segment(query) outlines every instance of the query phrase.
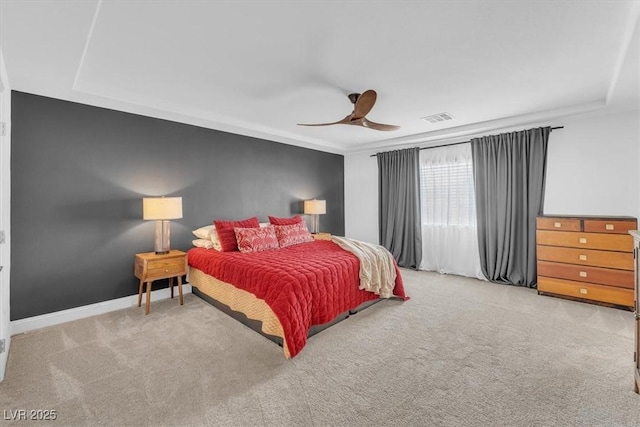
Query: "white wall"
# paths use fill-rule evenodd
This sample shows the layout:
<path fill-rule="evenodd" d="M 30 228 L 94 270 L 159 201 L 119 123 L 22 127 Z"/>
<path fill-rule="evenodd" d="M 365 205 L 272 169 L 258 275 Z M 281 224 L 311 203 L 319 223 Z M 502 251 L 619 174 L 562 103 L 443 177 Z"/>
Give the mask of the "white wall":
<path fill-rule="evenodd" d="M 563 120 L 564 129 L 555 131 L 550 135 L 547 170 L 547 177 L 544 212 L 548 214 L 627 215 L 640 218 L 640 178 L 639 174 L 640 142 L 638 111 L 605 115 L 584 115 Z"/>
<path fill-rule="evenodd" d="M 564 125 L 564 129 L 552 131 L 549 141 L 545 203 L 544 211 L 551 214 L 602 215 L 627 215 L 640 218 L 640 122 L 637 111 L 620 113 L 599 112 L 553 120 L 548 124 L 552 126 Z M 345 229 L 347 237 L 378 243 L 378 182 L 376 158 L 369 157 L 371 153 L 345 155 Z M 542 126 L 546 124 L 537 124 L 529 127 Z"/>
<path fill-rule="evenodd" d="M 379 243 L 378 226 L 378 184 L 377 161 L 376 157 L 370 157 L 371 153 L 361 154 L 345 155 L 344 164 L 345 172 L 345 235 L 350 238 L 373 243 Z"/>
<path fill-rule="evenodd" d="M 4 244 L 0 244 L 0 266 L 4 266 L 0 272 L 0 339 L 5 339 L 5 352 L 0 354 L 0 382 L 4 377 L 10 342 L 9 324 L 10 318 L 10 202 L 10 157 L 11 115 L 10 88 L 2 52 L 0 49 L 0 121 L 6 124 L 5 136 L 0 136 L 0 230 L 4 230 L 6 240 Z"/>

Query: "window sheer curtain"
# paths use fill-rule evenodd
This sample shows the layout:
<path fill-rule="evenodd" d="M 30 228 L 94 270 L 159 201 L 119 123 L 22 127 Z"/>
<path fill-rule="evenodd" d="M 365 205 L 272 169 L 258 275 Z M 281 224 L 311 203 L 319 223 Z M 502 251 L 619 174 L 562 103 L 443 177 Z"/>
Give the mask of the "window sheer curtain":
<path fill-rule="evenodd" d="M 543 208 L 547 149 L 550 127 L 545 127 L 478 138 L 471 140 L 473 159 L 478 221 L 478 237 L 482 269 L 486 277 L 493 282 L 532 287 L 536 286 L 536 216 L 542 213 Z"/>
<path fill-rule="evenodd" d="M 419 268 L 423 270 L 436 271 L 440 273 L 455 274 L 486 280 L 481 268 L 476 221 L 476 211 L 471 148 L 470 144 L 461 144 L 420 151 L 420 179 L 422 234 L 422 261 Z"/>
<path fill-rule="evenodd" d="M 422 249 L 420 227 L 420 197 L 419 174 L 419 148 L 414 148 L 377 153 L 379 188 L 379 236 L 380 244 L 388 249 L 396 260 L 399 266 L 417 269 L 420 264 L 422 255 Z"/>

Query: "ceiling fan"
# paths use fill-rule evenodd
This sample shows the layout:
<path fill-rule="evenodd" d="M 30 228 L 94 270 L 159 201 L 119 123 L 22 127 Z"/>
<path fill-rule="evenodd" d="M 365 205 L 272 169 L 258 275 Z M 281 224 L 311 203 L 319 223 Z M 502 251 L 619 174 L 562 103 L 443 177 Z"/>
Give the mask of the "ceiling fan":
<path fill-rule="evenodd" d="M 336 122 L 313 124 L 297 124 L 301 126 L 325 126 L 339 124 L 346 124 L 360 126 L 374 130 L 385 131 L 392 131 L 400 128 L 400 126 L 376 123 L 369 120 L 365 117 L 372 109 L 376 101 L 377 95 L 374 90 L 367 90 L 361 94 L 355 93 L 348 94 L 348 97 L 354 105 L 353 112 L 341 120 Z"/>

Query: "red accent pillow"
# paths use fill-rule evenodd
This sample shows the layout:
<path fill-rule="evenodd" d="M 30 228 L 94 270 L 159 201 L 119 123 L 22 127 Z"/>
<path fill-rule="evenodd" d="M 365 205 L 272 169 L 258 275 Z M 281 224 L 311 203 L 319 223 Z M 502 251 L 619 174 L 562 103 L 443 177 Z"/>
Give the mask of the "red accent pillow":
<path fill-rule="evenodd" d="M 244 253 L 261 251 L 279 248 L 279 243 L 277 239 L 274 226 L 269 225 L 269 226 L 257 228 L 235 228 L 234 230 L 239 251 Z"/>
<path fill-rule="evenodd" d="M 290 225 L 299 223 L 304 222 L 303 218 L 299 215 L 296 215 L 296 216 L 288 218 L 282 218 L 270 216 L 268 216 L 269 220 L 269 222 L 273 225 Z"/>
<path fill-rule="evenodd" d="M 214 224 L 220 241 L 221 248 L 223 252 L 237 251 L 238 249 L 234 228 L 259 228 L 260 226 L 259 221 L 257 217 L 252 217 L 252 218 L 236 221 L 218 220 L 214 220 Z"/>
<path fill-rule="evenodd" d="M 311 234 L 308 230 L 305 222 L 288 225 L 276 225 L 275 228 L 276 234 L 280 247 L 283 248 L 294 245 L 313 241 L 314 240 Z"/>

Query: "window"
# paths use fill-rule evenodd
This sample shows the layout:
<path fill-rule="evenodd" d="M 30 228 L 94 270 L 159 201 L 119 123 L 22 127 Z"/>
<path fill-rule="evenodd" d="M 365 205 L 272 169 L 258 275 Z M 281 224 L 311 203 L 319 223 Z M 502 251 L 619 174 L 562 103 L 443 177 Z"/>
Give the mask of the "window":
<path fill-rule="evenodd" d="M 441 225 L 470 226 L 476 224 L 474 183 L 473 185 L 473 171 L 471 159 L 462 159 L 455 159 L 433 162 L 426 159 L 421 163 L 420 167 L 422 222 L 426 225 Z"/>
<path fill-rule="evenodd" d="M 423 255 L 420 269 L 460 275 L 485 279 L 481 268 L 476 221 L 476 211 L 471 148 L 470 144 L 455 144 L 450 146 L 427 149 L 420 152 L 420 174 L 422 221 L 422 241 Z"/>

